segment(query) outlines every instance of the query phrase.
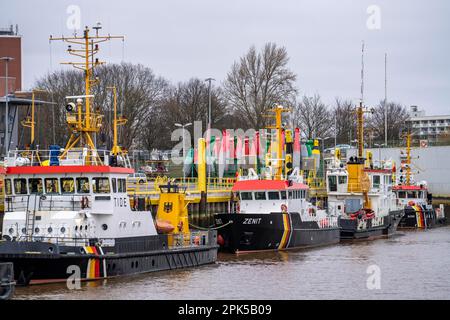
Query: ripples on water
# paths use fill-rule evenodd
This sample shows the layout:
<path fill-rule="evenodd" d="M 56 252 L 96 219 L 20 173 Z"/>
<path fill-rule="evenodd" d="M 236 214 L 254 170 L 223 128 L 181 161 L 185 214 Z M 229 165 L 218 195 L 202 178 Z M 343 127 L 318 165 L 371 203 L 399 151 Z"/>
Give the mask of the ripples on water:
<path fill-rule="evenodd" d="M 81 290 L 69 290 L 62 284 L 17 288 L 15 298 L 20 299 L 217 299 L 450 299 L 450 226 L 426 231 L 400 231 L 393 238 L 342 244 L 315 249 L 251 254 L 238 256 L 225 254 L 220 254 L 217 264 L 198 268 L 154 273 L 83 284 Z M 381 289 L 368 290 L 366 284 L 368 276 L 366 272 L 369 265 L 378 265 L 381 271 Z"/>

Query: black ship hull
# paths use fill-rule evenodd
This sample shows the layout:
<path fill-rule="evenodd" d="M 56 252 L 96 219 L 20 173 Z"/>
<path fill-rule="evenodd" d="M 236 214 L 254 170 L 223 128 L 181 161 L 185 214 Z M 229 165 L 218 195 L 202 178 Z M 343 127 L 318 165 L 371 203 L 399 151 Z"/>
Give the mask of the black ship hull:
<path fill-rule="evenodd" d="M 333 227 L 319 227 L 318 223 L 314 221 L 302 221 L 300 215 L 296 213 L 245 214 L 227 213 L 215 214 L 216 225 L 218 228 L 218 239 L 221 246 L 219 250 L 234 253 L 242 253 L 269 250 L 283 250 L 297 248 L 303 248 L 335 244 L 339 242 L 339 229 L 337 226 Z"/>
<path fill-rule="evenodd" d="M 444 224 L 444 219 L 438 219 L 435 211 L 432 207 L 420 206 L 406 206 L 404 210 L 404 215 L 399 225 L 399 229 L 426 229 L 435 227 L 440 226 Z"/>
<path fill-rule="evenodd" d="M 395 233 L 402 218 L 403 214 L 403 210 L 396 210 L 390 212 L 388 216 L 385 216 L 382 222 L 376 225 L 374 224 L 372 219 L 367 219 L 365 220 L 357 218 L 353 219 L 341 217 L 339 221 L 340 229 L 340 240 L 346 240 L 369 239 L 389 236 Z"/>
<path fill-rule="evenodd" d="M 95 245 L 89 247 L 71 246 L 61 246 L 42 242 L 6 241 L 0 243 L 0 262 L 12 262 L 14 266 L 14 277 L 19 285 L 23 285 L 65 281 L 78 279 L 82 281 L 101 279 L 120 276 L 167 270 L 194 267 L 214 263 L 217 258 L 217 237 L 215 232 L 210 232 L 207 242 L 194 246 L 183 246 L 167 249 L 167 235 L 160 235 L 147 237 L 118 239 L 113 247 L 99 247 Z"/>

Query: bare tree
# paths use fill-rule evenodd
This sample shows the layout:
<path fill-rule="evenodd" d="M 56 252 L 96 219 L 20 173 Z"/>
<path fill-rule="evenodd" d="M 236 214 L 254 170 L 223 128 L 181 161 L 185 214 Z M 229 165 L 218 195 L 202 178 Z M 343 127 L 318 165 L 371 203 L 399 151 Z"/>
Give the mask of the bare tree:
<path fill-rule="evenodd" d="M 324 138 L 332 134 L 333 119 L 329 107 L 322 102 L 320 96 L 317 94 L 312 97 L 303 96 L 301 101 L 296 105 L 293 111 L 294 125 L 299 127 L 307 139 L 311 139 L 320 137 Z"/>
<path fill-rule="evenodd" d="M 398 141 L 400 138 L 400 133 L 405 131 L 406 127 L 406 122 L 409 118 L 409 115 L 407 109 L 399 103 L 389 102 L 387 105 L 387 131 L 388 143 L 394 141 Z M 368 127 L 372 130 L 374 134 L 375 140 L 380 142 L 384 142 L 385 129 L 385 106 L 384 101 L 381 101 L 374 109 L 372 114 L 368 120 Z"/>
<path fill-rule="evenodd" d="M 342 144 L 349 144 L 354 137 L 356 137 L 356 121 L 355 106 L 351 100 L 347 99 L 335 98 L 335 107 L 333 111 L 335 120 L 335 126 L 333 125 L 335 131 L 337 143 Z"/>
<path fill-rule="evenodd" d="M 294 84 L 297 76 L 287 68 L 289 58 L 285 47 L 278 47 L 273 43 L 267 43 L 262 51 L 258 53 L 253 45 L 246 54 L 240 58 L 239 62 L 235 62 L 227 76 L 224 86 L 228 103 L 234 110 L 237 116 L 246 120 L 248 127 L 261 128 L 266 124 L 267 120 L 264 113 L 276 103 L 288 105 L 294 100 L 296 92 Z"/>
<path fill-rule="evenodd" d="M 141 65 L 135 65 L 127 63 L 105 65 L 96 69 L 96 74 L 100 79 L 99 83 L 92 88 L 92 93 L 95 97 L 92 106 L 102 112 L 105 116 L 101 132 L 97 139 L 97 146 L 111 147 L 111 137 L 113 101 L 110 86 L 117 86 L 117 102 L 119 111 L 129 120 L 120 131 L 119 139 L 123 147 L 127 149 L 136 146 L 144 125 L 150 122 L 156 108 L 161 104 L 165 97 L 169 86 L 168 82 L 162 78 L 155 75 L 152 70 Z M 55 108 L 55 122 L 57 140 L 57 144 L 64 144 L 68 137 L 68 133 L 65 123 L 65 111 L 64 107 L 66 103 L 65 97 L 69 95 L 76 95 L 84 92 L 84 80 L 82 72 L 72 71 L 58 71 L 48 75 L 37 81 L 36 87 L 47 90 L 53 93 L 53 100 L 58 104 Z M 41 122 L 38 126 L 47 127 L 49 122 Z M 48 145 L 50 141 L 42 141 L 39 143 Z"/>

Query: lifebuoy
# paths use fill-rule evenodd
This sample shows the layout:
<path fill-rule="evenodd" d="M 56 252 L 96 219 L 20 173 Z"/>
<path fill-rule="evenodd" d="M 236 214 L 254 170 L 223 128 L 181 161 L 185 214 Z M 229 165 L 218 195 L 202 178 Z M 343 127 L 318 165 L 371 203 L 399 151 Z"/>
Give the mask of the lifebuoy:
<path fill-rule="evenodd" d="M 81 200 L 81 205 L 82 209 L 89 208 L 89 201 L 88 197 L 84 196 L 83 196 Z"/>
<path fill-rule="evenodd" d="M 316 213 L 315 212 L 314 208 L 310 207 L 308 210 L 309 215 L 312 216 Z"/>
<path fill-rule="evenodd" d="M 282 204 L 281 206 L 281 210 L 283 213 L 287 212 L 287 208 L 286 204 Z"/>

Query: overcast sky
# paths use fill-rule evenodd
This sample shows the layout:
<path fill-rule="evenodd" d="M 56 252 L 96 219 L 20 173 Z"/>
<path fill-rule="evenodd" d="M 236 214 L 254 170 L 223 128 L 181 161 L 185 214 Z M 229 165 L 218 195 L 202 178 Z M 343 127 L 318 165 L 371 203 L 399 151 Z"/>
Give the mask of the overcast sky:
<path fill-rule="evenodd" d="M 19 24 L 19 32 L 23 37 L 23 84 L 25 89 L 31 88 L 35 80 L 49 71 L 61 68 L 59 62 L 68 60 L 64 44 L 53 42 L 50 49 L 48 35 L 71 35 L 72 31 L 67 27 L 69 5 L 78 5 L 81 12 L 81 26 L 102 22 L 105 33 L 126 35 L 123 49 L 121 41 L 103 45 L 99 57 L 109 62 L 119 62 L 123 59 L 128 62 L 141 63 L 173 82 L 184 81 L 192 77 L 212 77 L 222 82 L 233 62 L 246 52 L 252 44 L 260 48 L 269 40 L 287 48 L 290 58 L 289 66 L 297 74 L 300 93 L 310 95 L 319 93 L 327 103 L 332 103 L 336 96 L 350 98 L 356 102 L 360 95 L 360 61 L 361 41 L 365 40 L 365 100 L 367 105 L 374 105 L 384 98 L 384 53 L 388 53 L 388 98 L 408 106 L 413 105 L 426 109 L 427 114 L 450 114 L 450 1 L 443 0 L 417 1 L 410 0 L 400 1 L 349 1 L 225 0 L 152 0 L 148 1 L 40 0 L 0 1 L 0 27 L 6 27 L 10 24 Z M 380 19 L 376 20 L 376 8 L 380 9 Z"/>

